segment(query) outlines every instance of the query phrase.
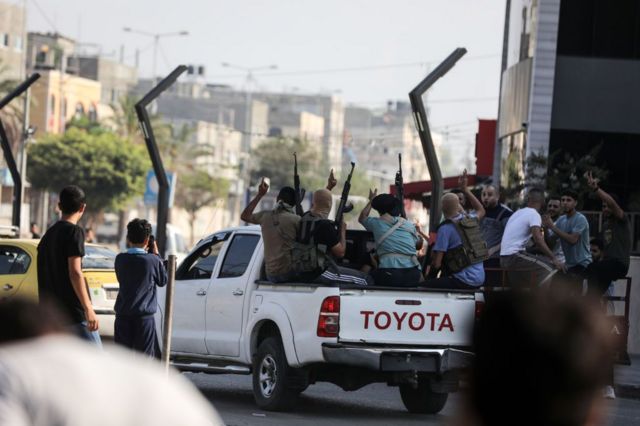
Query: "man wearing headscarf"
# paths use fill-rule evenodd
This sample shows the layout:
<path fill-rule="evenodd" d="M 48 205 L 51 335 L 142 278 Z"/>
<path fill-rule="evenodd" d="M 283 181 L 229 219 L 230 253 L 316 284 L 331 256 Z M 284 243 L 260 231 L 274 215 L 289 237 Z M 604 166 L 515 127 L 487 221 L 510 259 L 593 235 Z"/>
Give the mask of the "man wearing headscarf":
<path fill-rule="evenodd" d="M 246 222 L 260 225 L 263 239 L 265 267 L 267 279 L 272 282 L 286 282 L 295 278 L 295 274 L 292 269 L 291 251 L 295 241 L 300 221 L 300 217 L 294 213 L 295 197 L 295 190 L 290 187 L 283 187 L 278 194 L 276 207 L 272 210 L 253 212 L 260 201 L 268 191 L 269 186 L 263 177 L 256 196 L 241 213 L 241 219 Z"/>
<path fill-rule="evenodd" d="M 377 195 L 377 189 L 369 193 L 369 202 L 360 213 L 359 222 L 369 231 L 373 233 L 376 244 L 376 250 L 379 260 L 379 268 L 372 273 L 376 285 L 385 286 L 415 286 L 421 279 L 421 269 L 415 252 L 423 246 L 423 240 L 418 235 L 414 224 L 401 217 L 401 201 L 389 194 L 383 194 Z M 379 213 L 379 218 L 369 217 L 372 206 Z"/>
<path fill-rule="evenodd" d="M 333 283 L 337 282 L 364 285 L 370 284 L 368 275 L 354 269 L 338 266 L 332 258 L 344 258 L 346 247 L 346 225 L 343 221 L 338 232 L 333 222 L 327 219 L 332 207 L 332 195 L 329 189 L 321 189 L 314 192 L 311 209 L 302 216 L 298 241 L 303 244 L 315 246 L 316 253 L 319 260 L 317 268 L 302 274 L 302 278 L 306 281 L 325 283 Z"/>

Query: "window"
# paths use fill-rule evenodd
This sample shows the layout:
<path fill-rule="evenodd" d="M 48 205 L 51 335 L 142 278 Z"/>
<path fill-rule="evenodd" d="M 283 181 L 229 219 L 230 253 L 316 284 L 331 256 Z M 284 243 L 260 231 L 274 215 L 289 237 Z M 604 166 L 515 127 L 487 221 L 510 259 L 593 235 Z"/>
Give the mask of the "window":
<path fill-rule="evenodd" d="M 81 103 L 77 103 L 75 109 L 75 113 L 74 117 L 77 119 L 78 119 L 82 118 L 85 114 L 85 110 L 83 104 Z"/>
<path fill-rule="evenodd" d="M 95 105 L 92 102 L 89 106 L 88 113 L 88 117 L 89 121 L 93 122 L 97 122 L 98 120 L 97 110 Z"/>
<path fill-rule="evenodd" d="M 50 113 L 51 115 L 55 115 L 56 107 L 56 99 L 55 95 L 52 94 L 50 97 Z"/>
<path fill-rule="evenodd" d="M 9 45 L 9 34 L 5 33 L 1 33 L 0 36 L 0 42 L 1 46 L 6 47 L 10 46 Z"/>
<path fill-rule="evenodd" d="M 640 39 L 638 35 L 640 31 L 640 3 L 636 0 L 561 0 L 557 50 L 558 55 L 631 59 L 640 58 Z"/>
<path fill-rule="evenodd" d="M 259 236 L 257 235 L 237 234 L 233 239 L 227 252 L 218 278 L 240 277 L 245 273 L 259 240 Z"/>
<path fill-rule="evenodd" d="M 110 270 L 114 269 L 114 265 L 116 253 L 106 247 L 86 245 L 85 248 L 85 255 L 82 259 L 82 269 L 93 269 Z"/>
<path fill-rule="evenodd" d="M 22 37 L 20 36 L 16 36 L 14 39 L 14 47 L 16 51 L 22 51 L 23 46 Z"/>
<path fill-rule="evenodd" d="M 205 244 L 187 258 L 181 265 L 175 277 L 179 280 L 186 280 L 207 279 L 211 277 L 216 264 L 219 253 L 224 244 L 224 240 L 214 239 L 212 242 Z"/>
<path fill-rule="evenodd" d="M 11 246 L 0 246 L 0 275 L 25 274 L 27 271 L 31 262 L 30 256 L 23 250 L 17 247 Z"/>

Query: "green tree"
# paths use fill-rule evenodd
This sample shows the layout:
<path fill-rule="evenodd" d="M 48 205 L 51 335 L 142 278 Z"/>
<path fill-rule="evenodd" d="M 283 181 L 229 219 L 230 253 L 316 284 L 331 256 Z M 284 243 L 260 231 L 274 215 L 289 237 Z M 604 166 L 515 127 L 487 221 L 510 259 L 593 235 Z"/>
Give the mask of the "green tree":
<path fill-rule="evenodd" d="M 292 154 L 297 152 L 298 170 L 302 187 L 310 191 L 326 186 L 326 181 L 330 169 L 320 160 L 321 156 L 311 145 L 308 140 L 287 138 L 274 138 L 265 141 L 252 151 L 253 164 L 250 175 L 252 183 L 257 183 L 261 177 L 269 177 L 272 188 L 279 189 L 285 186 L 293 186 L 294 159 Z"/>
<path fill-rule="evenodd" d="M 602 147 L 602 143 L 593 148 L 585 155 L 576 154 L 563 150 L 554 151 L 548 158 L 543 152 L 530 154 L 525 161 L 524 168 L 525 172 L 523 177 L 518 166 L 518 153 L 513 153 L 507 158 L 506 165 L 507 174 L 506 191 L 506 197 L 510 200 L 516 200 L 524 189 L 535 187 L 546 189 L 548 193 L 559 195 L 566 189 L 572 189 L 578 193 L 579 200 L 586 200 L 592 191 L 588 188 L 584 175 L 587 171 L 593 171 L 594 177 L 604 182 L 610 172 L 597 164 L 597 157 Z"/>
<path fill-rule="evenodd" d="M 604 183 L 610 172 L 604 167 L 597 165 L 597 157 L 603 146 L 602 142 L 593 148 L 585 155 L 580 155 L 561 150 L 556 151 L 551 154 L 549 158 L 549 168 L 547 178 L 547 184 L 549 191 L 559 195 L 564 189 L 572 189 L 578 193 L 579 200 L 585 200 L 592 192 L 587 185 L 584 175 L 588 170 L 600 181 Z"/>
<path fill-rule="evenodd" d="M 134 144 L 108 131 L 95 134 L 72 126 L 62 135 L 47 135 L 37 143 L 29 146 L 27 177 L 34 188 L 56 192 L 66 185 L 75 184 L 83 188 L 87 195 L 88 220 L 90 224 L 106 209 L 118 209 L 133 197 L 142 193 L 144 188 L 145 176 L 149 163 L 143 147 Z"/>
<path fill-rule="evenodd" d="M 191 244 L 193 244 L 195 235 L 194 235 L 196 216 L 198 211 L 207 206 L 214 204 L 219 200 L 225 200 L 229 190 L 229 181 L 225 179 L 212 176 L 204 170 L 194 169 L 178 175 L 177 188 L 176 187 L 175 201 L 177 205 L 186 210 L 189 215 Z"/>

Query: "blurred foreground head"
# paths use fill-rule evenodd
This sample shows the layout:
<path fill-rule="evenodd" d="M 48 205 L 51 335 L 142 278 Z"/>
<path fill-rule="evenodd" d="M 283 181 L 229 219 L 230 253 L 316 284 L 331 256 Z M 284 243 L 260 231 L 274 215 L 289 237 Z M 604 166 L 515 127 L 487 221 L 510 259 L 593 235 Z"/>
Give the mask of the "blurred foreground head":
<path fill-rule="evenodd" d="M 472 405 L 480 425 L 516 425 L 575 426 L 589 424 L 598 414 L 602 388 L 606 383 L 608 370 L 612 361 L 608 329 L 605 319 L 594 305 L 578 298 L 563 296 L 546 291 L 538 294 L 496 294 L 488 302 L 474 333 L 476 360 L 472 373 Z"/>
<path fill-rule="evenodd" d="M 0 328 L 0 344 L 9 343 L 20 340 L 38 337 L 48 334 L 57 333 L 61 333 L 65 331 L 65 326 L 68 322 L 58 309 L 49 303 L 43 303 L 39 304 L 25 299 L 17 298 L 13 298 L 0 301 L 0 324 L 7 325 Z"/>

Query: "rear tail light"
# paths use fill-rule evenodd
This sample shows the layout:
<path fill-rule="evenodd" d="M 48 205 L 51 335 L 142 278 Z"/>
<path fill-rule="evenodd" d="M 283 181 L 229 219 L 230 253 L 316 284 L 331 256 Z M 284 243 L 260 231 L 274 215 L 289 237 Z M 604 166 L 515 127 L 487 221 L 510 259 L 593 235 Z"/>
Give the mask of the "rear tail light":
<path fill-rule="evenodd" d="M 340 299 L 339 296 L 331 296 L 324 299 L 321 305 L 317 328 L 317 337 L 337 337 L 339 332 Z"/>
<path fill-rule="evenodd" d="M 475 303 L 475 320 L 476 322 L 479 320 L 482 313 L 484 309 L 484 305 L 485 305 L 484 301 L 478 301 L 478 299 Z"/>

